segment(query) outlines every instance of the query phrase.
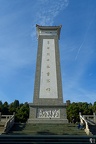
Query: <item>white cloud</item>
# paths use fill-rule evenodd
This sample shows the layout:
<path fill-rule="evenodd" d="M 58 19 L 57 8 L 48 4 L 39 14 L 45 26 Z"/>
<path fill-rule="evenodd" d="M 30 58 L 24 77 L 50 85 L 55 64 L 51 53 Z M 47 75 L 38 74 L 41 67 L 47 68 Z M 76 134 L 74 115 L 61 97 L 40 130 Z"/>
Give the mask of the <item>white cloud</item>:
<path fill-rule="evenodd" d="M 39 0 L 38 2 L 38 6 L 35 13 L 35 18 L 33 22 L 32 23 L 33 27 L 31 28 L 33 29 L 32 33 L 31 37 L 32 36 L 33 39 L 36 34 L 35 30 L 36 24 L 42 25 L 44 26 L 49 25 L 47 26 L 52 25 L 53 25 L 53 24 L 55 17 L 59 15 L 59 13 L 67 7 L 69 3 L 69 0 L 57 0 L 59 1 L 53 0 Z"/>
<path fill-rule="evenodd" d="M 22 40 L 24 34 L 25 36 L 26 32 L 31 34 L 32 42 L 31 47 L 36 47 L 37 43 L 36 36 L 36 24 L 45 25 L 52 25 L 54 21 L 54 19 L 62 10 L 68 6 L 68 0 L 57 0 L 59 1 L 53 0 L 54 1 L 48 0 L 38 0 L 36 1 L 38 2 L 34 3 L 35 9 L 31 10 L 33 19 L 32 24 L 32 33 L 28 31 L 25 29 L 20 31 L 20 27 L 23 27 L 19 25 L 19 21 L 16 21 L 20 18 L 22 18 L 23 14 L 23 8 L 19 9 L 19 11 L 14 11 L 16 12 L 5 14 L 7 15 L 2 16 L 2 22 L 0 23 L 2 30 L 1 28 L 1 32 L 2 32 L 0 36 L 2 40 L 1 41 L 2 44 L 0 46 L 0 75 L 7 75 L 13 71 L 19 68 L 21 68 L 33 63 L 35 63 L 36 58 L 35 57 L 34 52 L 36 55 L 36 49 L 34 50 L 27 47 L 23 45 L 24 44 L 20 42 L 20 38 Z M 18 26 L 19 28 L 19 30 L 17 29 L 17 33 L 16 34 L 12 33 L 11 27 L 13 29 L 17 28 Z M 16 35 L 12 37 L 12 34 Z M 34 16 L 33 14 L 34 12 Z M 5 42 L 6 40 L 6 44 Z M 23 26 L 24 28 L 24 25 Z"/>
<path fill-rule="evenodd" d="M 37 14 L 37 20 L 35 21 L 39 21 L 37 22 L 41 24 L 39 25 L 52 25 L 55 17 L 62 11 L 60 10 L 62 10 L 68 6 L 68 0 L 67 1 L 65 0 L 61 0 L 55 1 L 57 0 L 50 1 L 52 0 L 47 0 L 42 2 L 45 2 L 43 3 L 42 3 L 39 5 L 40 9 L 37 13 L 36 16 Z"/>

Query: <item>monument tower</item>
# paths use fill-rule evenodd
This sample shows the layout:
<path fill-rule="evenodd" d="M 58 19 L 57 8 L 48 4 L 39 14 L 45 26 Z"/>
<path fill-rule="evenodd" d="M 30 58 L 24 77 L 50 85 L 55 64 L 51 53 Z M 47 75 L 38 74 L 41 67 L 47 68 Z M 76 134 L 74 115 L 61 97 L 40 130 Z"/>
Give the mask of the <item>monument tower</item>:
<path fill-rule="evenodd" d="M 34 90 L 34 94 L 33 103 L 31 103 L 29 104 L 30 110 L 28 123 L 65 123 L 67 122 L 66 113 L 66 104 L 63 103 L 62 87 L 61 76 L 60 64 L 59 45 L 60 34 L 61 28 L 63 26 L 42 26 L 36 25 L 37 32 L 38 46 L 37 59 L 36 70 L 35 81 Z"/>

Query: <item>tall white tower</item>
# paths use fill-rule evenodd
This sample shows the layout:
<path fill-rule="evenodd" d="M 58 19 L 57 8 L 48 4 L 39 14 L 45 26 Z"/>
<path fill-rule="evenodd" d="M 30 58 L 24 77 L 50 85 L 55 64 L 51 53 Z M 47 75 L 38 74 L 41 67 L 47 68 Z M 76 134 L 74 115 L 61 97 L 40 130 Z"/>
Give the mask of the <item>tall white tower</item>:
<path fill-rule="evenodd" d="M 34 92 L 34 96 L 33 103 L 29 103 L 30 107 L 29 122 L 38 123 L 46 122 L 51 123 L 53 122 L 60 123 L 62 122 L 65 123 L 67 122 L 66 113 L 66 104 L 63 103 L 62 86 L 61 78 L 60 61 L 59 47 L 60 31 L 62 26 L 42 26 L 36 25 L 38 42 L 38 50 L 37 57 L 36 72 L 35 81 Z"/>

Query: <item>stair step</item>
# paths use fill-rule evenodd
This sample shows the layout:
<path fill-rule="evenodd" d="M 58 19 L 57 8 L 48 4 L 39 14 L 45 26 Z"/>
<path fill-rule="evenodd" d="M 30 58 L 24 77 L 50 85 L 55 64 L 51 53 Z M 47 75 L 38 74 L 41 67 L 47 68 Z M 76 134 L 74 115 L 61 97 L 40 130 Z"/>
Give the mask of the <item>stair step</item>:
<path fill-rule="evenodd" d="M 23 142 L 19 142 L 11 141 L 13 142 L 8 141 L 10 142 L 6 141 L 8 142 L 1 141 L 2 144 L 13 144 L 11 143 L 16 144 L 22 144 L 20 143 L 25 144 L 30 144 L 28 143 L 33 144 L 63 144 L 67 143 L 70 144 L 74 144 L 74 143 L 78 144 L 91 143 L 89 142 L 83 142 L 83 143 L 79 141 L 78 143 L 77 141 L 71 142 L 66 142 L 68 141 L 62 142 L 50 142 L 52 141 L 46 142 L 47 141 L 43 142 L 38 142 L 40 141 L 36 142 L 32 141 L 31 142 L 27 142 L 21 141 Z"/>
<path fill-rule="evenodd" d="M 21 135 L 25 134 L 34 135 L 70 135 L 68 134 L 73 135 L 85 135 L 87 134 L 83 131 L 85 130 L 79 130 L 77 127 L 77 125 L 71 124 L 64 124 L 66 125 L 62 124 L 57 124 L 59 125 L 55 124 L 24 124 L 26 125 L 22 124 L 15 124 L 11 130 L 10 130 L 8 134 L 12 135 L 16 134 L 17 135 L 23 134 Z"/>
<path fill-rule="evenodd" d="M 61 136 L 55 135 L 51 136 L 53 135 L 49 136 L 51 135 L 47 136 L 44 135 L 40 136 L 31 136 L 27 135 L 29 136 L 23 135 L 17 135 L 19 136 L 13 135 L 15 136 L 9 135 L 10 136 L 6 135 L 1 135 L 0 138 L 0 143 L 3 144 L 90 144 L 90 138 L 96 139 L 96 137 L 90 137 L 86 136 L 86 137 L 81 136 L 83 137 L 79 136 L 64 136 L 63 135 Z"/>
<path fill-rule="evenodd" d="M 96 135 L 96 125 L 89 125 L 90 132 L 94 135 Z"/>
<path fill-rule="evenodd" d="M 4 127 L 4 125 L 0 125 L 0 128 Z"/>

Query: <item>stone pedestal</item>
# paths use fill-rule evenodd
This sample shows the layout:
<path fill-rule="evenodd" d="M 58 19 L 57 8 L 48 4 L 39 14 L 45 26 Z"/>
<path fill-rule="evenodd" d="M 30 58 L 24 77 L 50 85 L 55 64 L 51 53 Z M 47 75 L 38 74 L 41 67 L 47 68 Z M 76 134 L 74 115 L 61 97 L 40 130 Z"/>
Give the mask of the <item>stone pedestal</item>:
<path fill-rule="evenodd" d="M 62 104 L 63 105 L 53 105 L 55 106 L 51 105 L 38 105 L 30 104 L 30 119 L 27 121 L 30 123 L 66 123 L 68 122 L 66 118 L 66 105 Z"/>

